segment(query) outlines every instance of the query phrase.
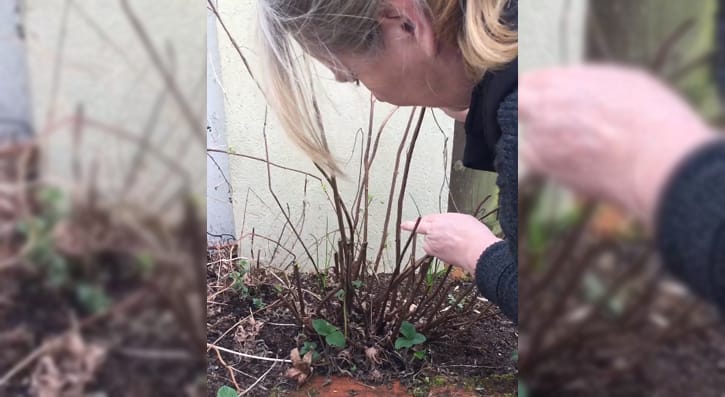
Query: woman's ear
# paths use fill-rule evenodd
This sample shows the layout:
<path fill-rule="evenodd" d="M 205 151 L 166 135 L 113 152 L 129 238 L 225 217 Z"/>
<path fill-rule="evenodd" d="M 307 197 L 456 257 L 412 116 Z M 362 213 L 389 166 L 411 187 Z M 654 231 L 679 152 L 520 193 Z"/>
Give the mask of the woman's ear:
<path fill-rule="evenodd" d="M 433 29 L 433 25 L 429 16 L 424 10 L 420 8 L 419 2 L 415 0 L 385 0 L 380 16 L 380 23 L 384 29 L 392 29 L 402 36 L 408 36 L 415 40 L 416 44 L 422 49 L 425 54 L 431 57 L 435 57 L 438 53 L 438 44 Z"/>

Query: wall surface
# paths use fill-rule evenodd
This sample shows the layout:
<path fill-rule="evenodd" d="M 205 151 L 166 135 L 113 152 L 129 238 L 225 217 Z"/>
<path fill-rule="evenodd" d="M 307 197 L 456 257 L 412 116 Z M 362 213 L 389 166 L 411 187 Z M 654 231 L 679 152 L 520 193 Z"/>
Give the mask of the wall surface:
<path fill-rule="evenodd" d="M 230 150 L 237 153 L 265 158 L 263 130 L 266 109 L 264 99 L 222 30 L 218 29 L 227 138 Z M 243 237 L 243 254 L 250 256 L 252 229 L 257 236 L 254 251 L 261 250 L 261 256 L 270 259 L 275 246 L 264 242 L 263 237 L 276 240 L 283 232 L 285 221 L 281 211 L 269 192 L 265 165 L 261 162 L 232 156 L 230 160 L 230 180 L 233 187 L 234 214 L 237 237 Z M 320 68 L 321 85 L 326 95 L 321 104 L 332 152 L 344 163 L 348 178 L 341 182 L 342 197 L 348 202 L 352 201 L 358 174 L 362 131 L 367 132 L 371 96 L 364 88 L 336 83 L 330 73 Z M 415 153 L 405 201 L 404 219 L 413 219 L 420 214 L 445 212 L 447 208 L 447 188 L 445 184 L 451 147 L 446 141 L 452 136 L 453 121 L 436 109 L 440 129 L 430 116 L 426 117 Z M 272 186 L 284 208 L 289 205 L 291 218 L 296 222 L 304 220 L 301 234 L 309 245 L 315 260 L 323 265 L 333 239 L 325 242 L 324 236 L 336 229 L 336 220 L 328 199 L 329 187 L 312 178 L 294 172 L 272 169 Z M 401 108 L 393 117 L 382 136 L 379 152 L 373 166 L 369 196 L 371 203 L 370 245 L 377 247 L 380 241 L 395 155 L 411 110 Z M 250 0 L 236 1 L 219 1 L 222 18 L 249 61 L 255 74 L 260 75 L 254 44 L 255 2 Z M 318 175 L 310 160 L 288 141 L 273 114 L 269 112 L 267 128 L 270 161 Z M 302 253 L 289 228 L 285 228 L 283 241 L 301 259 Z M 393 107 L 379 103 L 375 109 L 375 129 Z M 284 264 L 285 255 L 277 254 L 275 264 Z M 397 226 L 392 221 L 388 229 L 391 234 Z"/>
<path fill-rule="evenodd" d="M 179 201 L 181 188 L 190 189 L 201 203 L 204 196 L 204 184 L 191 182 L 204 180 L 204 123 L 206 71 L 204 62 L 206 49 L 204 5 L 197 0 L 124 1 L 62 0 L 45 1 L 29 0 L 26 4 L 26 31 L 34 123 L 42 144 L 45 176 L 65 188 L 75 179 L 71 172 L 71 158 L 78 158 L 83 171 L 80 179 L 95 180 L 110 201 L 122 201 L 151 212 L 164 212 L 171 208 L 170 203 Z M 144 36 L 148 37 L 157 60 L 144 45 Z M 175 92 L 161 74 L 162 68 L 176 87 Z M 133 16 L 123 7 L 128 3 Z M 135 19 L 141 28 L 134 26 Z"/>
<path fill-rule="evenodd" d="M 587 0 L 548 0 L 546 1 L 532 1 L 520 9 L 519 19 L 520 33 L 520 73 L 542 68 L 575 64 L 583 60 L 585 52 L 585 20 L 588 4 Z M 554 188 L 549 188 L 546 193 L 543 208 L 549 208 L 555 213 L 566 213 L 573 203 L 573 197 L 569 192 Z M 526 123 L 520 123 L 519 142 L 524 142 L 526 138 Z M 523 179 L 527 173 L 526 165 L 519 161 L 519 180 Z"/>
<path fill-rule="evenodd" d="M 525 7 L 520 7 L 519 13 L 520 45 L 522 55 L 520 57 L 520 69 L 522 73 L 530 69 L 581 62 L 584 54 L 584 28 L 585 16 L 588 0 L 548 0 L 546 1 L 528 1 Z"/>

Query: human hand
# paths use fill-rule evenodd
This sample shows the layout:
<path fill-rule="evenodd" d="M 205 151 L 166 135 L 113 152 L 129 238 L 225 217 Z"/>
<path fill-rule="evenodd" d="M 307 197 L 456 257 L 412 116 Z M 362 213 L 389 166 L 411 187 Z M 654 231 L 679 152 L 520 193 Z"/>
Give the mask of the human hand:
<path fill-rule="evenodd" d="M 523 162 L 532 172 L 547 175 L 578 192 L 612 202 L 626 210 L 648 225 L 653 224 L 658 201 L 670 175 L 685 156 L 715 136 L 712 129 L 671 90 L 644 72 L 622 67 L 600 65 L 559 68 L 531 72 L 521 76 L 519 103 L 521 119 L 525 126 L 525 136 L 520 145 L 520 155 Z"/>
<path fill-rule="evenodd" d="M 424 251 L 429 255 L 436 257 L 446 263 L 457 266 L 474 275 L 477 262 L 482 253 L 491 245 L 500 241 L 482 222 L 470 215 L 455 213 L 446 213 L 444 214 L 434 214 L 423 216 L 420 221 L 416 233 L 425 235 Z M 401 229 L 408 231 L 413 231 L 416 221 L 406 221 L 401 224 Z"/>

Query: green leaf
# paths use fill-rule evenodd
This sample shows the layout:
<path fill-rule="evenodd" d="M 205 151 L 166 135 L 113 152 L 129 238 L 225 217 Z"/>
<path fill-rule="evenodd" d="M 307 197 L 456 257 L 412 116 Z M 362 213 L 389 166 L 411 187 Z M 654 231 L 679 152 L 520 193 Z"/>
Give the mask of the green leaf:
<path fill-rule="evenodd" d="M 407 321 L 403 321 L 401 325 L 400 332 L 404 337 L 408 339 L 412 339 L 416 334 L 417 332 L 414 325 Z"/>
<path fill-rule="evenodd" d="M 404 336 L 398 337 L 395 342 L 395 349 L 398 350 L 402 348 L 407 348 L 424 343 L 428 339 L 422 334 L 417 332 L 414 325 L 409 322 L 404 321 L 401 325 L 400 333 Z"/>
<path fill-rule="evenodd" d="M 219 388 L 217 393 L 217 397 L 238 397 L 238 394 L 236 390 L 228 386 L 223 386 Z"/>
<path fill-rule="evenodd" d="M 308 352 L 312 352 L 313 362 L 318 361 L 320 358 L 320 354 L 316 351 L 317 347 L 317 343 L 315 342 L 311 342 L 307 341 L 305 342 L 304 342 L 302 347 L 300 350 L 300 355 L 303 356 Z"/>
<path fill-rule="evenodd" d="M 143 252 L 136 256 L 136 262 L 140 272 L 143 276 L 147 276 L 151 274 L 154 268 L 155 264 L 152 254 L 147 252 Z"/>
<path fill-rule="evenodd" d="M 363 282 L 359 280 L 354 280 L 356 281 L 352 281 L 352 286 L 353 284 L 354 288 L 359 289 L 362 287 L 363 283 Z"/>
<path fill-rule="evenodd" d="M 76 286 L 76 297 L 82 306 L 91 313 L 98 313 L 104 311 L 109 308 L 111 304 L 111 300 L 104 289 L 102 287 L 83 283 L 81 283 Z"/>
<path fill-rule="evenodd" d="M 338 330 L 336 330 L 336 331 L 326 336 L 325 339 L 328 344 L 335 347 L 344 348 L 346 345 L 346 343 L 344 335 Z"/>
<path fill-rule="evenodd" d="M 307 341 L 303 343 L 303 345 L 300 350 L 300 355 L 303 356 L 309 351 L 311 351 L 316 350 L 317 346 L 317 342 L 311 342 Z"/>
<path fill-rule="evenodd" d="M 414 353 L 414 357 L 417 359 L 422 360 L 426 357 L 426 350 L 421 350 Z"/>
<path fill-rule="evenodd" d="M 327 321 L 323 319 L 316 319 L 312 321 L 313 327 L 318 334 L 322 336 L 327 336 L 332 334 L 335 332 L 339 332 L 339 329 Z"/>
<path fill-rule="evenodd" d="M 261 298 L 253 298 L 252 301 L 253 306 L 258 309 L 260 309 L 265 306 L 265 304 Z"/>
<path fill-rule="evenodd" d="M 396 350 L 399 350 L 403 348 L 409 348 L 413 346 L 412 339 L 403 338 L 399 337 L 400 338 L 397 338 L 395 342 L 395 346 L 394 346 Z"/>
<path fill-rule="evenodd" d="M 427 339 L 423 334 L 417 333 L 416 333 L 414 337 L 412 339 L 412 344 L 414 345 L 418 345 L 424 343 Z"/>

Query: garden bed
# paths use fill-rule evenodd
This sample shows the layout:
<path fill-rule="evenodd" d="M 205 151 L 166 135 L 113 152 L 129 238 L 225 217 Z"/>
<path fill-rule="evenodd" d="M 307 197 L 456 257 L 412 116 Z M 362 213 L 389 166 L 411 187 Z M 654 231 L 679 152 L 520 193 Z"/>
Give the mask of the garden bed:
<path fill-rule="evenodd" d="M 330 395 L 368 392 L 372 395 L 429 395 L 430 389 L 444 386 L 439 395 L 451 395 L 456 390 L 464 395 L 514 395 L 517 387 L 515 354 L 518 336 L 513 324 L 498 313 L 482 298 L 477 298 L 473 309 L 479 312 L 490 311 L 490 315 L 466 328 L 457 330 L 452 335 L 440 335 L 432 329 L 426 336 L 426 342 L 412 349 L 397 349 L 377 344 L 371 359 L 368 341 L 355 340 L 351 331 L 345 349 L 330 346 L 309 327 L 304 327 L 282 299 L 288 292 L 282 285 L 286 275 L 252 265 L 245 277 L 246 289 L 234 288 L 235 269 L 240 259 L 211 251 L 207 271 L 207 289 L 208 395 L 213 397 L 222 386 L 232 387 L 251 396 L 292 395 Z M 292 363 L 267 361 L 263 358 L 289 360 L 291 351 L 315 343 L 315 360 L 312 364 L 312 376 L 301 383 L 287 376 Z M 315 312 L 315 302 L 334 289 L 332 281 L 328 290 L 321 290 L 315 274 L 302 273 L 299 288 L 305 291 L 306 311 Z M 374 290 L 385 288 L 391 278 L 387 273 L 365 279 L 363 288 Z M 472 285 L 470 280 L 453 279 L 446 282 L 457 284 L 452 289 L 464 289 Z M 454 304 L 448 304 L 440 310 L 457 310 Z M 242 357 L 234 353 L 240 353 L 257 358 Z M 302 392 L 290 395 L 301 387 Z"/>

